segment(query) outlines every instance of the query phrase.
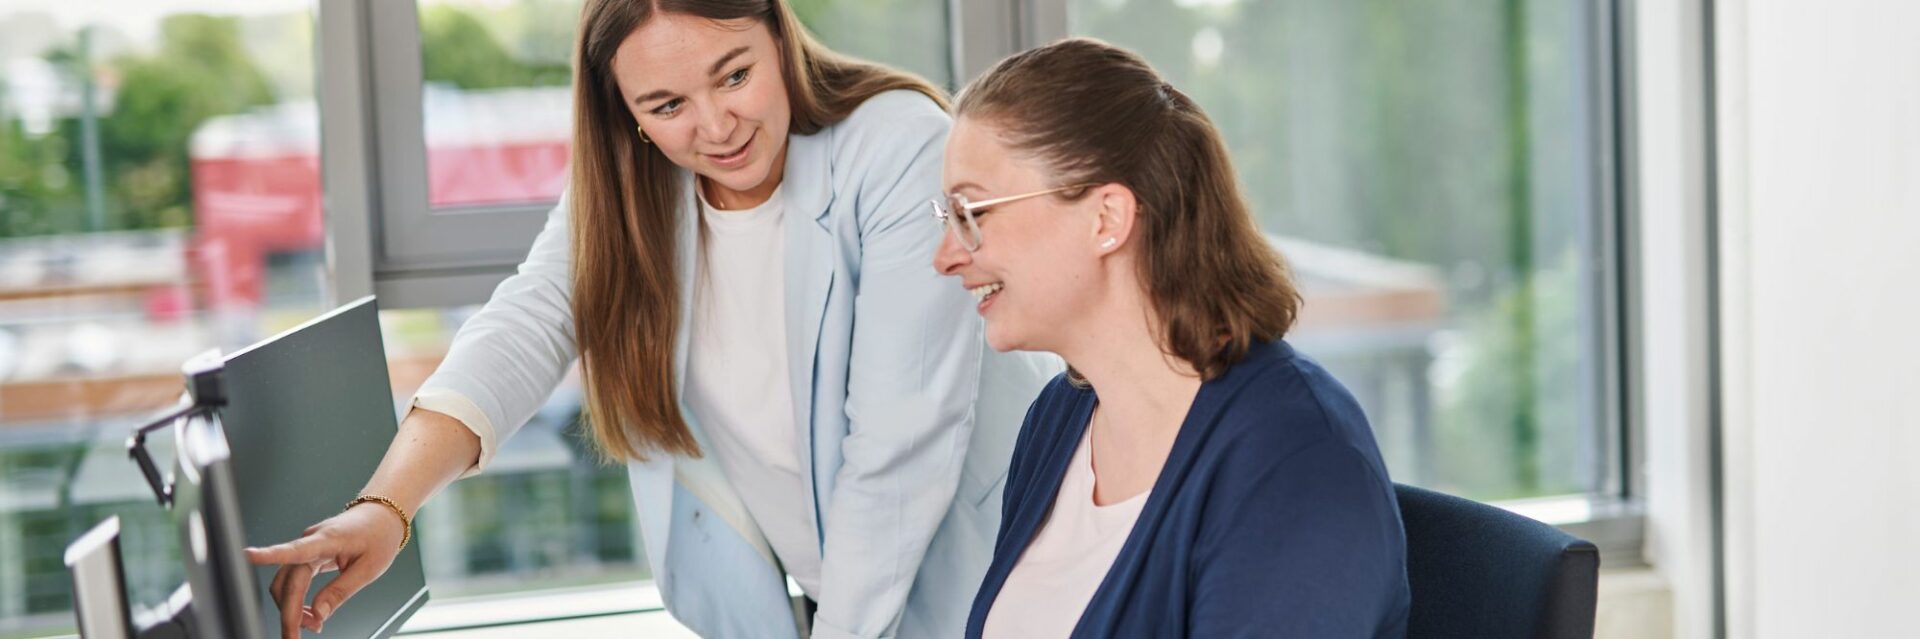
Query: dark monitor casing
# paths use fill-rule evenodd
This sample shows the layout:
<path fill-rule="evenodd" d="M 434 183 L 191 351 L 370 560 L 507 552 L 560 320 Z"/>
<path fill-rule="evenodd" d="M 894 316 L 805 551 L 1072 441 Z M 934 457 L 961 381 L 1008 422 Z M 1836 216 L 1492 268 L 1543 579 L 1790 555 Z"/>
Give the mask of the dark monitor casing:
<path fill-rule="evenodd" d="M 184 419 L 178 434 L 173 501 L 171 512 L 181 536 L 180 545 L 186 564 L 187 581 L 193 595 L 191 604 L 193 636 L 203 639 L 269 637 L 274 634 L 260 632 L 264 620 L 256 593 L 264 592 L 244 555 L 245 539 L 240 520 L 244 511 L 233 473 L 233 461 L 219 416 L 194 416 Z"/>
<path fill-rule="evenodd" d="M 374 298 L 368 296 L 225 358 L 223 381 L 227 404 L 220 413 L 232 454 L 232 471 L 238 487 L 242 529 L 248 545 L 265 546 L 299 538 L 307 527 L 336 514 L 360 492 L 397 433 L 397 417 Z M 418 544 L 405 547 L 384 575 L 362 589 L 326 621 L 326 637 L 388 637 L 429 599 Z M 266 638 L 279 635 L 278 607 L 262 588 L 255 599 L 263 613 L 256 626 Z M 308 594 L 309 600 L 339 574 L 329 571 L 316 578 Z M 258 583 L 270 583 L 276 567 L 253 568 Z"/>

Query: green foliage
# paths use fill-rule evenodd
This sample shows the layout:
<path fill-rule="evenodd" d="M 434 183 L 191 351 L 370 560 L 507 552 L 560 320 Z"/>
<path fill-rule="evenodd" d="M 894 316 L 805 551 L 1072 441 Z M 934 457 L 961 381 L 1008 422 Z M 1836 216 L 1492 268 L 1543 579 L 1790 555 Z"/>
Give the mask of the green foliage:
<path fill-rule="evenodd" d="M 78 231 L 83 207 L 78 176 L 68 168 L 69 144 L 64 136 L 58 133 L 36 138 L 26 135 L 18 121 L 0 122 L 0 237 L 28 236 Z"/>
<path fill-rule="evenodd" d="M 421 27 L 423 74 L 426 81 L 444 83 L 460 89 L 471 90 L 536 86 L 566 86 L 570 80 L 570 70 L 563 49 L 557 59 L 529 60 L 508 50 L 475 13 L 448 5 L 434 5 L 422 8 Z M 537 35 L 546 31 L 532 30 Z"/>
<path fill-rule="evenodd" d="M 811 33 L 838 53 L 885 64 L 917 74 L 935 84 L 953 90 L 948 50 L 942 45 L 948 40 L 948 22 L 944 3 L 925 0 L 791 0 L 789 5 Z"/>
<path fill-rule="evenodd" d="M 1071 0 L 1076 29 L 1142 53 L 1174 85 L 1203 106 L 1225 137 L 1249 200 L 1265 231 L 1434 267 L 1442 274 L 1449 314 L 1440 324 L 1460 329 L 1467 371 L 1434 386 L 1431 439 L 1440 450 L 1388 456 L 1432 460 L 1401 479 L 1451 488 L 1478 497 L 1513 497 L 1582 490 L 1596 441 L 1579 441 L 1594 432 L 1594 362 L 1581 361 L 1592 330 L 1586 270 L 1592 149 L 1582 86 L 1589 71 L 1579 66 L 1585 41 L 1579 3 L 1500 0 L 1412 3 L 1395 0 L 1241 0 L 1229 3 L 1176 0 Z M 1366 400 L 1378 427 L 1400 439 L 1423 426 L 1424 396 L 1381 385 Z"/>
<path fill-rule="evenodd" d="M 123 80 L 113 114 L 102 125 L 103 149 L 110 175 L 116 175 L 115 193 L 127 216 L 120 224 L 126 228 L 151 228 L 189 224 L 191 195 L 187 145 L 193 132 L 208 119 L 272 103 L 274 99 L 266 79 L 240 45 L 236 18 L 186 14 L 166 17 L 161 24 L 162 46 L 156 55 L 123 62 Z"/>
<path fill-rule="evenodd" d="M 107 230 L 151 229 L 191 224 L 191 192 L 188 148 L 191 134 L 209 118 L 241 112 L 276 101 L 265 76 L 256 68 L 241 45 L 236 18 L 179 13 L 162 19 L 159 48 L 150 55 L 124 57 L 86 69 L 76 48 L 60 48 L 45 56 L 75 82 L 85 77 L 119 77 L 111 111 L 99 119 L 99 148 L 106 182 Z M 25 135 L 17 122 L 8 122 L 0 139 L 0 198 L 5 198 L 4 213 L 0 213 L 0 237 L 85 231 L 82 125 L 77 115 L 60 120 L 55 134 L 35 139 Z"/>
<path fill-rule="evenodd" d="M 1587 310 L 1582 298 L 1584 269 L 1576 253 L 1568 250 L 1548 269 L 1532 274 L 1465 321 L 1466 362 L 1452 396 L 1444 398 L 1437 439 L 1441 476 L 1447 489 L 1485 500 L 1583 492 L 1592 466 L 1579 457 L 1597 443 L 1579 441 L 1595 418 L 1593 402 L 1581 392 L 1587 383 L 1580 323 Z"/>

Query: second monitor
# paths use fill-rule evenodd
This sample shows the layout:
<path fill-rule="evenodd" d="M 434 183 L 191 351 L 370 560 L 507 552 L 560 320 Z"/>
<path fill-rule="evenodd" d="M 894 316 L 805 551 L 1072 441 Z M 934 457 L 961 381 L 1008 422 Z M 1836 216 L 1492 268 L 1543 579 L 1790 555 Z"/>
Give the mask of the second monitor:
<path fill-rule="evenodd" d="M 374 298 L 366 297 L 225 358 L 226 407 L 222 412 L 241 509 L 246 544 L 263 547 L 296 539 L 309 526 L 335 514 L 360 491 L 377 466 L 397 431 L 397 419 Z M 329 618 L 325 628 L 327 637 L 388 637 L 428 599 L 418 544 L 408 544 L 383 577 L 368 585 Z M 259 593 L 262 637 L 279 636 L 279 608 L 262 587 Z M 255 567 L 257 582 L 270 584 L 276 567 Z M 316 579 L 308 595 L 319 591 L 339 573 L 329 572 Z"/>

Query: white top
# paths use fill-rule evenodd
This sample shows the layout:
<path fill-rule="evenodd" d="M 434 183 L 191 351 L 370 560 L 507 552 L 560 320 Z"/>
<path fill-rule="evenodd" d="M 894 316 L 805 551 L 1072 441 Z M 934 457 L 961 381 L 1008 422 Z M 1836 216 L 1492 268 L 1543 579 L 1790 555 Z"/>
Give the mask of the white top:
<path fill-rule="evenodd" d="M 718 211 L 700 194 L 707 237 L 696 262 L 694 303 L 684 397 L 688 409 L 711 441 L 713 456 L 786 571 L 808 596 L 818 597 L 822 559 L 815 521 L 805 492 L 811 484 L 801 473 L 799 440 L 794 418 L 786 348 L 784 202 L 778 188 L 769 200 L 752 210 Z M 450 390 L 429 388 L 415 396 L 413 405 L 453 416 L 481 438 L 482 460 L 461 477 L 476 475 L 500 445 L 493 428 L 474 427 L 488 422 L 485 414 L 466 397 Z"/>
<path fill-rule="evenodd" d="M 789 376 L 785 325 L 784 204 L 778 189 L 766 202 L 749 210 L 717 211 L 702 198 L 703 219 L 708 231 L 698 260 L 684 397 L 688 408 L 710 440 L 713 454 L 788 574 L 810 595 L 819 596 L 821 552 L 802 470 Z"/>
<path fill-rule="evenodd" d="M 1095 477 L 1088 428 L 1072 458 L 1047 519 L 1010 572 L 992 606 L 983 626 L 983 639 L 1069 637 L 1125 542 L 1152 490 L 1108 506 L 1094 505 Z"/>

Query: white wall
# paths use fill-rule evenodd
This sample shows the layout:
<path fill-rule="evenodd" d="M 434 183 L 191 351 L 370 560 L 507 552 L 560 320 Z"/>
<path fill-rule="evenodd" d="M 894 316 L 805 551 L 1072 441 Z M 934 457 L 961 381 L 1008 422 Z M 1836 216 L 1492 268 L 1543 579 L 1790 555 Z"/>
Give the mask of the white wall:
<path fill-rule="evenodd" d="M 1914 636 L 1913 611 L 1920 595 L 1920 441 L 1920 196 L 1920 1 L 1831 0 L 1819 2 L 1719 0 L 1717 26 L 1720 97 L 1721 229 L 1728 574 L 1728 628 L 1730 637 Z"/>

